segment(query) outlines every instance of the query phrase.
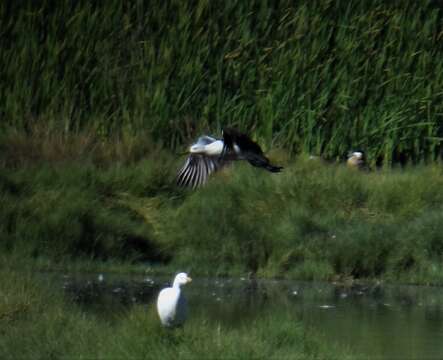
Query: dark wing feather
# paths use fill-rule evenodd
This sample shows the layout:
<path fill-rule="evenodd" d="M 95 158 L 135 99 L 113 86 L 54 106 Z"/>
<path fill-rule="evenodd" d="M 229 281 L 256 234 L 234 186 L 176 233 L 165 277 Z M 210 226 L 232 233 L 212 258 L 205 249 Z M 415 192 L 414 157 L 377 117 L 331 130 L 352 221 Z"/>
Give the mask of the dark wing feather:
<path fill-rule="evenodd" d="M 238 146 L 241 152 L 241 158 L 245 159 L 252 165 L 256 167 L 260 167 L 272 172 L 279 172 L 284 168 L 280 166 L 275 166 L 271 164 L 269 160 L 264 154 L 260 146 L 246 135 L 241 133 L 234 129 L 230 128 L 225 128 L 223 131 L 224 149 L 223 147 L 222 157 L 227 156 L 230 154 L 234 153 L 234 144 Z"/>
<path fill-rule="evenodd" d="M 250 152 L 259 155 L 263 155 L 263 152 L 259 145 L 251 139 L 246 135 L 237 131 L 237 130 L 230 128 L 224 128 L 223 131 L 223 135 L 224 145 L 228 151 L 234 151 L 234 143 L 238 146 L 243 153 Z"/>
<path fill-rule="evenodd" d="M 177 185 L 183 187 L 187 187 L 196 188 L 206 183 L 210 175 L 224 165 L 224 162 L 216 157 L 209 157 L 201 155 L 190 155 L 186 160 L 184 165 L 179 171 L 177 175 Z"/>

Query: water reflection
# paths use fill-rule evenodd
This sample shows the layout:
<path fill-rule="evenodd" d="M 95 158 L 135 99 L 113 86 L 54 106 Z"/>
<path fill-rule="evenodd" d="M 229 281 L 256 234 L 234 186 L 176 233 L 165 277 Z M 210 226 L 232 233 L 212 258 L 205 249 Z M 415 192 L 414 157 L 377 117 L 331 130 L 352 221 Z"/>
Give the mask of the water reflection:
<path fill-rule="evenodd" d="M 332 284 L 250 279 L 194 279 L 192 285 L 185 289 L 191 312 L 199 312 L 210 321 L 220 322 L 233 327 L 262 313 L 284 308 L 297 314 L 304 324 L 318 330 L 328 339 L 348 347 L 357 353 L 370 358 L 385 359 L 443 359 L 443 289 L 434 287 L 365 285 L 341 286 Z M 62 279 L 62 286 L 67 295 L 82 307 L 85 312 L 90 312 L 100 317 L 107 318 L 119 315 L 127 311 L 135 304 L 145 304 L 152 307 L 160 289 L 170 284 L 170 279 L 165 278 L 129 277 L 84 275 L 80 276 L 67 276 Z"/>

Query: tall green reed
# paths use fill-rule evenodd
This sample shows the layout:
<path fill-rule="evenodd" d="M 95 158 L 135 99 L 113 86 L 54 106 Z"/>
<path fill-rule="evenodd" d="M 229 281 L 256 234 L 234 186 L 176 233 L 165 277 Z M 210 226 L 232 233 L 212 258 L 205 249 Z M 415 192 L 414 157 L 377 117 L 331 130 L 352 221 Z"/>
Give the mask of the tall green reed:
<path fill-rule="evenodd" d="M 0 4 L 0 60 L 1 72 L 0 104 L 2 123 L 24 131 L 38 122 L 68 134 L 89 127 L 102 136 L 148 130 L 153 138 L 172 148 L 178 147 L 201 130 L 218 132 L 223 125 L 233 125 L 248 131 L 269 146 L 273 142 L 294 152 L 312 152 L 331 158 L 341 157 L 351 148 L 366 149 L 370 162 L 415 161 L 431 161 L 441 157 L 443 133 L 442 105 L 443 59 L 440 39 L 442 10 L 435 1 L 351 2 L 312 1 L 238 2 L 219 3 L 199 0 L 184 3 L 159 1 L 122 3 L 115 0 L 94 4 L 87 2 L 36 2 L 24 0 Z"/>

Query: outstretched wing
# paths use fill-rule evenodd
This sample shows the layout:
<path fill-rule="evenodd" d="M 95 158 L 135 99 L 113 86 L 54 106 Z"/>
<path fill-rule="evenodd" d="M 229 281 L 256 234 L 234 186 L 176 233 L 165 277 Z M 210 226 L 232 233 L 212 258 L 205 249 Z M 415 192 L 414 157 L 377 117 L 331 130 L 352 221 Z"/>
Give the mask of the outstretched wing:
<path fill-rule="evenodd" d="M 225 128 L 223 131 L 224 149 L 223 147 L 222 157 L 228 157 L 230 154 L 239 152 L 239 158 L 242 158 L 248 161 L 252 166 L 264 168 L 272 172 L 280 172 L 284 167 L 272 165 L 269 160 L 264 154 L 260 146 L 246 135 L 230 128 Z M 235 148 L 238 147 L 238 150 Z"/>
<path fill-rule="evenodd" d="M 206 183 L 209 177 L 212 173 L 216 171 L 223 166 L 225 162 L 218 157 L 211 156 L 211 157 L 206 156 L 202 155 L 193 154 L 188 156 L 183 167 L 179 171 L 177 175 L 177 185 L 184 187 L 190 187 L 194 189 Z"/>

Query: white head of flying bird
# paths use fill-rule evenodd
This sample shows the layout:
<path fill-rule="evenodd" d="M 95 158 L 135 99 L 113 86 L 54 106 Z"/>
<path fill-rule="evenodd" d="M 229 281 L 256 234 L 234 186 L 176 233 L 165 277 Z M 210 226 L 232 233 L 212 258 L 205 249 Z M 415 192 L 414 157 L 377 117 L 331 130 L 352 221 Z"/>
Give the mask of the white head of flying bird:
<path fill-rule="evenodd" d="M 246 135 L 230 128 L 223 129 L 223 139 L 216 139 L 209 136 L 201 136 L 189 149 L 189 154 L 183 166 L 179 171 L 177 177 L 177 183 L 179 186 L 196 188 L 206 183 L 210 175 L 232 161 L 237 160 L 245 160 L 255 167 L 260 167 L 272 172 L 280 172 L 284 167 L 272 165 L 269 160 L 264 154 L 260 146 Z"/>

